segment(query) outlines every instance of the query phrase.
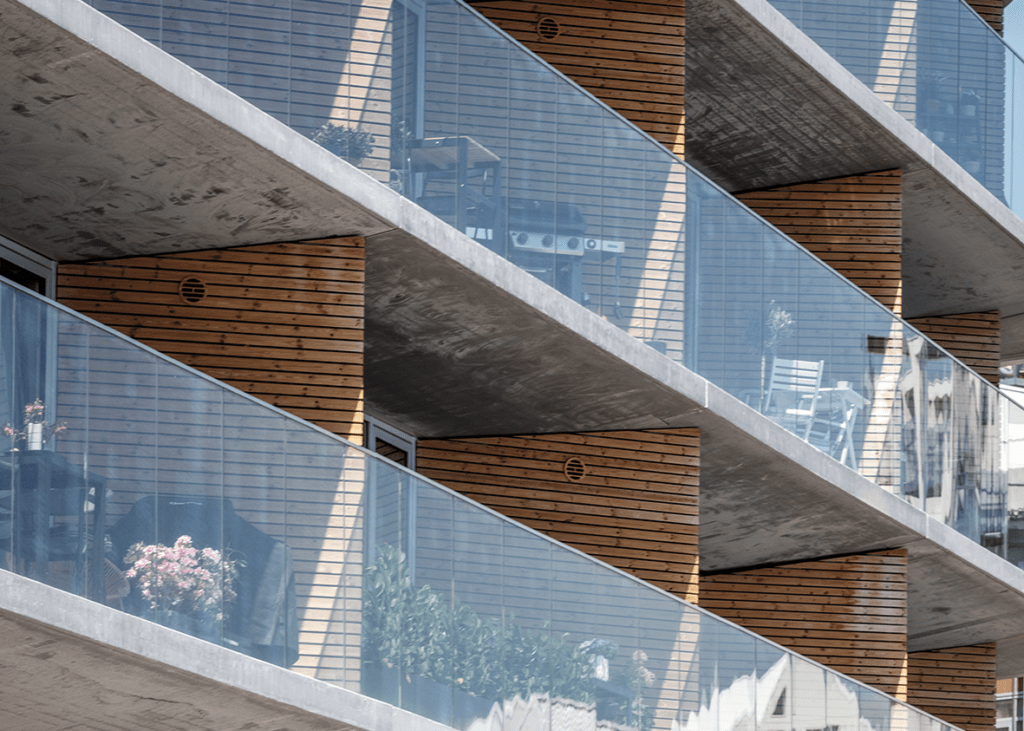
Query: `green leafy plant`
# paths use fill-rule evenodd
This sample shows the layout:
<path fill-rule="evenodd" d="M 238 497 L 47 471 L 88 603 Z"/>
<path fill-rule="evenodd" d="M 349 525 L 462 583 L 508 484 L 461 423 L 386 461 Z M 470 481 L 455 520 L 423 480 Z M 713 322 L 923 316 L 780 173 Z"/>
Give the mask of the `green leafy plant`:
<path fill-rule="evenodd" d="M 375 136 L 369 133 L 351 127 L 336 125 L 328 121 L 311 135 L 312 140 L 331 152 L 350 161 L 354 164 L 358 164 L 372 153 Z"/>
<path fill-rule="evenodd" d="M 549 632 L 524 628 L 514 623 L 514 616 L 503 622 L 482 616 L 456 599 L 450 601 L 427 586 L 417 587 L 413 584 L 403 554 L 392 545 L 379 547 L 378 559 L 366 571 L 363 584 L 364 664 L 381 663 L 388 667 L 397 667 L 405 675 L 415 674 L 483 698 L 499 700 L 539 693 L 589 703 L 594 701 L 593 676 L 593 654 Z"/>
<path fill-rule="evenodd" d="M 615 720 L 623 723 L 631 719 L 633 725 L 643 731 L 648 731 L 652 728 L 654 719 L 653 710 L 647 707 L 643 700 L 644 689 L 653 686 L 656 679 L 655 674 L 645 666 L 648 661 L 648 655 L 643 650 L 635 650 L 625 667 L 619 669 L 611 675 L 613 682 L 629 689 L 631 696 L 630 700 L 623 699 L 615 704 L 617 712 Z"/>

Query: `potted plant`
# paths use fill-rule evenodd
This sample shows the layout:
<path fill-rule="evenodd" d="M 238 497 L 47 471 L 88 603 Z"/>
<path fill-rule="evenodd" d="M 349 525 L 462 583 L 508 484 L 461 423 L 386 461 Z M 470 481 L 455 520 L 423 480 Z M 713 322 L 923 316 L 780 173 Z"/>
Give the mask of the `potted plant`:
<path fill-rule="evenodd" d="M 24 407 L 23 430 L 15 430 L 10 423 L 5 424 L 1 431 L 4 435 L 13 438 L 14 442 L 25 441 L 27 450 L 42 450 L 48 441 L 67 429 L 66 424 L 62 422 L 52 424 L 45 419 L 45 406 L 39 398 Z"/>
<path fill-rule="evenodd" d="M 357 165 L 373 152 L 374 135 L 348 126 L 335 125 L 331 122 L 327 122 L 311 135 L 312 140 L 334 154 L 345 159 L 353 165 Z"/>
<path fill-rule="evenodd" d="M 960 114 L 964 117 L 973 117 L 977 116 L 981 101 L 980 97 L 976 91 L 968 89 L 961 93 L 960 102 Z"/>
<path fill-rule="evenodd" d="M 920 82 L 919 99 L 924 102 L 925 111 L 930 114 L 936 114 L 943 111 L 942 98 L 949 78 L 941 72 L 930 70 L 921 73 Z"/>
<path fill-rule="evenodd" d="M 759 312 L 751 312 L 748 316 L 746 335 L 755 354 L 760 354 L 760 384 L 758 405 L 759 411 L 763 412 L 767 406 L 764 402 L 766 394 L 767 367 L 774 359 L 780 347 L 791 335 L 795 321 L 791 313 L 777 304 L 774 299 Z"/>
<path fill-rule="evenodd" d="M 146 545 L 140 542 L 131 546 L 125 557 L 125 563 L 130 566 L 124 576 L 138 588 L 154 620 L 163 625 L 206 639 L 215 639 L 229 605 L 237 596 L 232 586 L 242 562 L 224 558 L 221 552 L 211 548 L 199 549 L 193 546 L 191 536 L 181 535 L 171 547 L 161 544 Z"/>
<path fill-rule="evenodd" d="M 510 616 L 506 622 L 482 616 L 456 599 L 450 600 L 426 586 L 417 587 L 413 584 L 403 554 L 394 546 L 382 545 L 377 560 L 365 572 L 363 584 L 363 692 L 441 722 L 465 728 L 473 719 L 486 716 L 495 702 L 541 694 L 588 704 L 594 704 L 594 656 L 596 651 L 567 642 L 565 636 L 521 627 Z"/>

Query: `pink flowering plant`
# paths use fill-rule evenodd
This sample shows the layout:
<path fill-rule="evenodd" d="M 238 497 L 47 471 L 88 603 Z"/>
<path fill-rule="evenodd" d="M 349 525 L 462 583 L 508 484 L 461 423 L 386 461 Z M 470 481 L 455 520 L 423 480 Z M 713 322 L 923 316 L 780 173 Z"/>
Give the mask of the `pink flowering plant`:
<path fill-rule="evenodd" d="M 209 548 L 200 549 L 193 547 L 191 536 L 181 535 L 172 548 L 161 544 L 145 545 L 140 542 L 132 545 L 125 557 L 125 562 L 131 566 L 126 573 L 127 578 L 134 581 L 153 611 L 173 611 L 200 618 L 207 618 L 219 622 L 223 620 L 225 605 L 237 598 L 232 586 L 242 562 L 223 558 L 222 552 Z"/>
<path fill-rule="evenodd" d="M 0 431 L 7 437 L 11 437 L 16 441 L 29 440 L 33 434 L 37 434 L 41 440 L 40 446 L 67 429 L 66 422 L 61 422 L 52 424 L 45 419 L 45 406 L 41 400 L 37 398 L 34 402 L 24 406 L 23 429 L 17 430 L 9 423 L 5 424 Z"/>

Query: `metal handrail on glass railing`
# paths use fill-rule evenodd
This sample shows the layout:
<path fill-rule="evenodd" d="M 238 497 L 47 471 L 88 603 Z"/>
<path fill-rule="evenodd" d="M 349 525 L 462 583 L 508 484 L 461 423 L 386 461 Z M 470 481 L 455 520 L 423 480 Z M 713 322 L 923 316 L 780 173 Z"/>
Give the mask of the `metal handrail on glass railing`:
<path fill-rule="evenodd" d="M 998 390 L 688 166 L 642 132 L 460 2 L 370 4 L 352 0 L 334 1 L 330 12 L 296 3 L 284 14 L 269 0 L 232 5 L 230 14 L 200 1 L 141 5 L 120 0 L 92 0 L 95 5 L 237 93 L 592 311 L 720 386 L 832 456 L 1000 554 L 1006 551 L 1007 475 L 1000 465 Z M 786 365 L 816 372 L 814 388 L 778 377 Z"/>
<path fill-rule="evenodd" d="M 771 4 L 875 93 L 936 144 L 1018 215 L 1024 215 L 1024 190 L 1013 182 L 1021 180 L 1022 129 L 1024 125 L 1024 59 L 972 8 L 961 0 L 932 0 L 899 4 L 884 0 L 768 0 Z"/>
<path fill-rule="evenodd" d="M 214 380 L 27 290 L 0 282 L 0 419 L 17 421 L 0 456 L 0 558 L 3 568 L 225 647 L 394 704 L 460 729 L 544 728 L 731 731 L 736 721 L 782 728 L 949 728 L 939 720 L 785 649 L 481 506 L 359 447 Z"/>

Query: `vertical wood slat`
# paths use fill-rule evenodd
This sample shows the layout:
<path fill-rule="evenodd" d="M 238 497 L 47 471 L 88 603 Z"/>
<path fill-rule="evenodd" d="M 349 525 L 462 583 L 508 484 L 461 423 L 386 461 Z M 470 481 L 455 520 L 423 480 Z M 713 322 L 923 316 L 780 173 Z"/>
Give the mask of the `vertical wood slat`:
<path fill-rule="evenodd" d="M 961 360 L 984 378 L 995 385 L 999 385 L 1000 344 L 1001 321 L 999 309 L 982 312 L 932 317 L 907 319 L 909 323 Z"/>
<path fill-rule="evenodd" d="M 901 314 L 902 254 L 902 170 L 889 171 L 811 182 L 737 194 L 737 198 L 897 314 Z"/>
<path fill-rule="evenodd" d="M 685 4 L 676 2 L 605 0 L 522 2 L 511 0 L 486 0 L 474 3 L 474 7 L 504 30 L 681 157 L 684 145 L 684 72 Z M 553 38 L 544 37 L 542 19 L 552 19 L 557 26 L 547 26 L 547 36 L 557 32 Z"/>
<path fill-rule="evenodd" d="M 417 445 L 417 470 L 426 476 L 456 490 L 493 509 L 693 602 L 697 601 L 699 444 L 699 429 L 679 429 L 434 440 L 420 440 Z M 567 459 L 577 457 L 586 465 L 587 475 L 577 483 L 569 480 L 563 471 Z"/>
<path fill-rule="evenodd" d="M 967 731 L 991 731 L 995 724 L 996 664 L 996 643 L 987 643 L 978 645 L 910 653 L 909 660 L 908 702 L 917 707 Z"/>
<path fill-rule="evenodd" d="M 700 603 L 702 607 L 814 660 L 902 699 L 906 698 L 907 684 L 906 620 L 907 602 L 907 549 L 894 549 L 865 554 L 704 576 L 700 580 Z"/>
<path fill-rule="evenodd" d="M 363 324 L 365 241 L 361 237 L 272 244 L 59 266 L 58 300 L 180 361 L 337 434 L 360 442 L 363 418 Z M 179 283 L 190 277 L 204 282 L 206 297 L 192 304 L 179 296 Z"/>

